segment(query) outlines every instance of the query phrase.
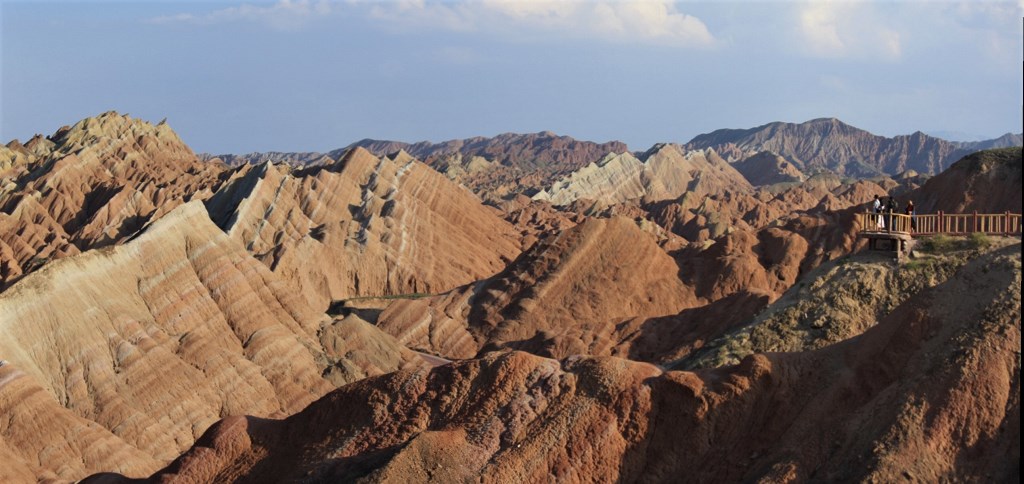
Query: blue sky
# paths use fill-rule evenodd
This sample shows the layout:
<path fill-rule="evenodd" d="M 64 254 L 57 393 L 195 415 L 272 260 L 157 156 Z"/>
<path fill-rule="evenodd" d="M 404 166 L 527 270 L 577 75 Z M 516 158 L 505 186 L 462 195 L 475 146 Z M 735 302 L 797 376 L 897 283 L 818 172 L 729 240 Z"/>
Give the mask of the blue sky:
<path fill-rule="evenodd" d="M 882 135 L 944 131 L 991 137 L 1021 129 L 1024 0 L 1005 2 L 851 2 L 725 1 L 721 2 L 524 0 L 432 1 L 125 2 L 36 2 L 0 0 L 0 140 L 24 139 L 111 109 L 155 122 L 165 118 L 194 150 L 216 153 L 330 150 L 365 137 L 417 141 L 548 130 L 594 141 L 620 139 L 639 151 L 657 142 L 684 142 L 698 134 L 720 128 L 747 128 L 774 121 L 798 122 L 831 116 Z"/>

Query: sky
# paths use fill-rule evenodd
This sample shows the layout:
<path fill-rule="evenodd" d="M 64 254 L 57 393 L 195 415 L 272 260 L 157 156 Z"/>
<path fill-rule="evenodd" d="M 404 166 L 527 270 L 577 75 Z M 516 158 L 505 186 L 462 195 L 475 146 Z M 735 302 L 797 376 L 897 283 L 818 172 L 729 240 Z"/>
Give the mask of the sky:
<path fill-rule="evenodd" d="M 27 139 L 36 133 L 51 134 L 60 127 L 111 109 L 156 123 L 164 118 L 194 151 L 218 154 L 260 151 L 328 151 L 363 138 L 439 141 L 512 132 L 529 133 L 547 130 L 592 141 L 620 140 L 641 151 L 658 142 L 683 142 L 719 128 L 748 128 L 776 121 L 799 122 L 829 116 L 886 137 L 920 131 L 961 138 L 990 137 L 1021 131 L 1024 108 L 1024 1 L 948 1 L 760 1 L 470 0 L 211 2 L 0 1 L 0 140 Z"/>

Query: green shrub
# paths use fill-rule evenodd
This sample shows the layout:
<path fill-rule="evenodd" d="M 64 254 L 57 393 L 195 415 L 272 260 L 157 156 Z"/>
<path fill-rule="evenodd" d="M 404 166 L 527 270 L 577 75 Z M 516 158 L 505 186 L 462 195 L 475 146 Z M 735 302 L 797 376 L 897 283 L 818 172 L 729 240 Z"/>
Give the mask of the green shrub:
<path fill-rule="evenodd" d="M 973 249 L 984 249 L 990 247 L 992 244 L 992 240 L 985 233 L 979 232 L 973 232 L 968 237 L 968 246 Z"/>

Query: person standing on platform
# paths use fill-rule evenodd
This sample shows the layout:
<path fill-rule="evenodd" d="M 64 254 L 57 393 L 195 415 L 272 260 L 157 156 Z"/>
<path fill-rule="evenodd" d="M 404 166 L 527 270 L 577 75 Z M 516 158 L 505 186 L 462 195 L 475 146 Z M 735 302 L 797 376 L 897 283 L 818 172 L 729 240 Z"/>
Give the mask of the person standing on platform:
<path fill-rule="evenodd" d="M 882 212 L 883 205 L 881 200 L 878 195 L 875 195 L 872 205 L 873 210 L 876 215 L 876 229 L 880 230 L 884 230 L 884 225 L 883 221 Z"/>
<path fill-rule="evenodd" d="M 911 232 L 916 231 L 916 221 L 914 204 L 912 200 L 910 200 L 905 208 L 905 214 L 910 217 L 910 226 Z"/>
<path fill-rule="evenodd" d="M 891 231 L 896 228 L 893 225 L 894 219 L 893 214 L 898 212 L 898 205 L 893 196 L 889 196 L 885 206 L 886 216 L 886 227 Z"/>

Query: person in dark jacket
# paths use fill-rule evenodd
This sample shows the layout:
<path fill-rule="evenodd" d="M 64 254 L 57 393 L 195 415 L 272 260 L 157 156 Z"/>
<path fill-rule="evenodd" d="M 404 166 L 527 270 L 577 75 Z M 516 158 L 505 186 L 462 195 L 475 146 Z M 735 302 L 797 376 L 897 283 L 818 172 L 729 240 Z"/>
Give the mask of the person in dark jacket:
<path fill-rule="evenodd" d="M 893 196 L 889 196 L 887 201 L 885 205 L 886 219 L 886 225 L 891 231 L 893 228 L 893 219 L 892 214 L 898 212 L 898 204 Z"/>
<path fill-rule="evenodd" d="M 905 209 L 905 214 L 910 217 L 910 223 L 911 231 L 916 231 L 916 224 L 915 209 L 913 201 L 909 201 Z"/>

